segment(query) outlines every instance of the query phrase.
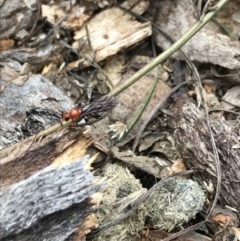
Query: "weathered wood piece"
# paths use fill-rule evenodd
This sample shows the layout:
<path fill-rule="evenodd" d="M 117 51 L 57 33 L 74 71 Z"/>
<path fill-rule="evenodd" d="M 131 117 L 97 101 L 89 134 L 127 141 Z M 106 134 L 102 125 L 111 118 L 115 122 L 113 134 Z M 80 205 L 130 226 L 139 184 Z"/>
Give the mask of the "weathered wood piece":
<path fill-rule="evenodd" d="M 26 139 L 14 145 L 0 151 L 0 190 L 10 186 L 24 179 L 29 177 L 35 173 L 48 166 L 53 162 L 55 158 L 69 148 L 71 148 L 71 145 L 75 142 L 79 145 L 77 149 L 76 147 L 73 152 L 74 156 L 72 159 L 82 156 L 82 153 L 86 147 L 92 143 L 92 139 L 86 138 L 82 136 L 82 131 L 73 131 L 64 129 L 53 134 L 48 136 L 39 142 L 35 141 L 34 136 Z M 70 156 L 67 157 L 70 159 Z"/>
<path fill-rule="evenodd" d="M 77 229 L 87 215 L 92 211 L 91 205 L 87 200 L 92 195 L 101 190 L 103 184 L 95 182 L 92 173 L 88 170 L 90 164 L 89 157 L 83 158 L 87 147 L 93 142 L 92 138 L 84 136 L 81 129 L 63 128 L 60 124 L 56 124 L 54 133 L 39 140 L 32 136 L 2 150 L 0 150 L 0 195 L 1 212 L 0 220 L 0 240 L 67 240 Z M 15 82 L 7 85 L 1 96 L 1 107 L 6 110 L 5 119 L 6 125 L 19 125 L 24 119 L 25 111 L 34 106 L 42 106 L 49 111 L 48 107 L 54 110 L 67 109 L 71 106 L 71 102 L 62 92 L 40 76 L 35 75 L 29 78 L 26 82 L 19 86 Z M 6 129 L 6 133 L 10 133 L 10 129 Z M 59 116 L 55 121 L 59 122 Z M 53 131 L 51 127 L 48 131 Z"/>
<path fill-rule="evenodd" d="M 38 11 L 37 0 L 23 1 L 18 1 L 4 0 L 6 1 L 1 1 L 0 5 L 0 9 L 1 13 L 0 18 L 1 25 L 0 26 L 0 39 L 7 38 L 18 33 L 19 33 L 19 31 L 28 29 L 32 26 L 34 22 L 37 17 Z"/>
<path fill-rule="evenodd" d="M 196 61 L 202 63 L 210 63 L 231 69 L 240 69 L 240 45 L 239 41 L 233 41 L 227 36 L 217 30 L 216 25 L 211 28 L 211 24 L 208 24 L 187 42 L 181 49 L 192 61 Z M 154 23 L 172 38 L 174 42 L 181 38 L 198 20 L 196 8 L 191 0 L 184 0 L 182 1 L 175 0 L 171 1 L 152 1 L 153 6 L 151 7 L 152 11 L 151 18 L 154 10 L 159 9 L 154 19 Z M 160 48 L 167 49 L 172 45 L 164 36 L 164 35 L 155 29 L 154 30 L 154 36 L 157 44 Z M 225 16 L 225 19 L 230 18 L 235 15 L 239 15 L 239 9 L 234 6 L 228 14 L 226 10 L 225 6 L 221 13 Z M 178 51 L 171 56 L 177 59 L 183 59 L 183 57 Z M 238 22 L 238 27 L 233 24 L 235 30 L 240 26 Z"/>
<path fill-rule="evenodd" d="M 0 109 L 2 114 L 0 117 L 2 132 L 0 136 L 0 149 L 5 148 L 5 147 L 22 139 L 23 135 L 21 126 L 26 119 L 26 112 L 36 108 L 42 108 L 53 113 L 54 118 L 46 118 L 44 129 L 60 121 L 60 116 L 62 111 L 70 109 L 73 105 L 69 97 L 66 96 L 63 91 L 62 91 L 48 80 L 40 75 L 32 75 L 31 73 L 23 75 L 20 74 L 22 67 L 22 65 L 15 61 L 10 61 L 5 64 L 3 68 L 0 82 L 1 86 L 5 86 L 5 88 L 1 94 L 0 103 Z"/>
<path fill-rule="evenodd" d="M 126 13 L 122 10 L 116 7 L 112 7 L 103 11 L 96 15 L 89 21 L 87 25 L 89 33 L 89 37 L 91 42 L 92 49 L 86 44 L 81 50 L 90 60 L 92 55 L 93 50 L 95 54 L 95 61 L 99 62 L 137 43 L 146 38 L 152 34 L 152 30 L 150 22 L 145 23 L 141 23 L 133 19 L 130 15 Z M 87 34 L 86 29 L 82 27 L 82 28 L 74 33 L 74 39 L 73 48 L 79 48 L 79 40 L 82 39 L 87 40 Z M 141 14 L 147 9 L 149 5 L 149 1 L 140 1 L 136 4 L 135 8 L 137 14 Z M 90 65 L 89 61 L 83 60 L 85 59 L 80 59 L 69 64 L 67 68 L 70 70 L 78 67 L 80 63 L 86 66 Z"/>
<path fill-rule="evenodd" d="M 178 118 L 178 127 L 175 133 L 176 144 L 188 168 L 200 170 L 204 171 L 199 174 L 200 178 L 208 183 L 210 179 L 216 188 L 217 173 L 216 170 L 216 162 L 214 158 L 206 121 L 205 114 L 201 111 L 192 103 L 187 103 L 182 108 Z M 228 122 L 223 118 L 210 116 L 210 121 L 218 152 L 221 164 L 222 176 L 222 183 L 220 197 L 221 205 L 228 205 L 239 210 L 240 204 L 240 149 L 234 148 L 234 147 L 238 142 L 238 133 L 240 133 L 236 128 L 239 128 L 239 125 L 233 125 L 232 122 Z M 240 218 L 240 212 L 236 213 Z"/>
<path fill-rule="evenodd" d="M 27 179 L 19 182 L 0 192 L 1 213 L 0 224 L 0 234 L 1 240 L 65 240 L 76 230 L 78 226 L 90 212 L 90 204 L 85 200 L 97 192 L 103 187 L 103 183 L 93 184 L 94 178 L 91 172 L 88 171 L 89 157 L 85 156 L 70 164 L 58 168 L 53 164 L 36 173 Z"/>
<path fill-rule="evenodd" d="M 40 66 L 53 62 L 55 58 L 59 57 L 58 52 L 62 49 L 61 45 L 53 43 L 52 45 L 43 46 L 38 48 L 25 48 L 25 47 L 3 51 L 0 54 L 0 58 L 3 60 L 11 59 L 23 63 L 27 62 L 35 66 Z"/>

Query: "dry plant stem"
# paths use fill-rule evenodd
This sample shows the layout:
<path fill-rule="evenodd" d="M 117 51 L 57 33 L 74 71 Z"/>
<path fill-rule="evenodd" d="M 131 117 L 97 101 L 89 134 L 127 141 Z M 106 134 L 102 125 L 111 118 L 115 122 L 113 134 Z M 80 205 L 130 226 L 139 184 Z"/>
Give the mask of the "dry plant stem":
<path fill-rule="evenodd" d="M 216 204 L 219 197 L 220 192 L 221 188 L 221 177 L 222 179 L 221 172 L 221 168 L 220 161 L 218 153 L 218 149 L 217 149 L 215 140 L 213 134 L 210 124 L 208 108 L 203 94 L 203 89 L 201 81 L 199 75 L 197 77 L 197 83 L 199 88 L 202 101 L 203 102 L 206 119 L 206 123 L 208 128 L 208 130 L 210 137 L 211 143 L 216 164 L 217 176 L 217 183 L 215 196 L 210 210 L 208 214 L 207 215 L 206 220 L 208 220 Z M 195 66 L 194 67 L 195 69 Z"/>
<path fill-rule="evenodd" d="M 126 9 L 120 5 L 117 6 L 122 10 L 126 12 L 135 18 L 136 18 L 142 21 L 146 22 L 150 21 L 149 20 L 140 15 L 139 15 L 135 13 L 130 10 Z M 167 40 L 172 44 L 174 44 L 174 40 L 166 33 L 157 25 L 155 23 L 151 22 L 152 27 L 156 28 L 166 39 Z M 192 71 L 192 62 L 180 48 L 178 50 L 182 55 L 186 62 L 190 70 Z M 156 58 L 156 54 L 154 57 Z"/>
<path fill-rule="evenodd" d="M 240 115 L 240 113 L 238 112 L 233 111 L 219 108 L 215 108 L 217 109 L 212 109 L 208 110 L 208 113 L 217 111 L 221 111 L 231 113 L 236 115 Z"/>
<path fill-rule="evenodd" d="M 107 155 L 109 155 L 109 149 L 107 148 L 99 142 L 97 141 L 93 143 L 93 146 Z"/>
<path fill-rule="evenodd" d="M 95 59 L 95 53 L 92 47 L 90 36 L 87 24 L 85 26 L 86 36 L 87 34 L 87 39 L 89 47 L 91 50 L 91 55 L 93 56 L 91 56 L 94 62 L 96 62 Z"/>
<path fill-rule="evenodd" d="M 60 40 L 60 44 L 65 47 L 69 49 L 74 53 L 80 57 L 83 58 L 89 62 L 93 67 L 97 69 L 105 76 L 111 87 L 113 86 L 113 85 L 110 79 L 109 79 L 107 75 L 103 70 L 98 64 L 98 63 L 93 61 L 88 57 L 84 54 L 80 52 L 75 51 L 72 47 L 73 46 L 71 46 L 62 40 Z"/>
<path fill-rule="evenodd" d="M 126 89 L 154 68 L 161 63 L 175 52 L 182 46 L 191 38 L 202 28 L 206 25 L 213 16 L 229 1 L 227 0 L 220 0 L 216 6 L 216 10 L 207 13 L 201 22 L 197 22 L 188 32 L 169 48 L 160 55 L 151 63 L 147 65 L 136 73 L 123 84 L 111 91 L 109 94 L 110 95 L 116 96 L 117 95 Z"/>
<path fill-rule="evenodd" d="M 64 15 L 66 16 L 61 17 L 59 21 L 55 24 L 52 30 L 48 33 L 46 37 L 38 42 L 38 47 L 44 46 L 46 44 L 52 41 L 53 39 L 52 35 L 53 36 L 54 33 L 56 36 L 55 32 L 56 34 L 56 29 L 60 27 L 58 26 L 69 17 L 69 14 Z"/>
<path fill-rule="evenodd" d="M 156 74 L 154 83 L 143 105 L 138 114 L 131 123 L 128 127 L 128 128 L 124 135 L 121 139 L 122 141 L 125 137 L 130 131 L 139 119 L 149 102 L 154 91 L 158 82 L 159 72 L 159 71 L 156 67 Z"/>
<path fill-rule="evenodd" d="M 169 241 L 182 235 L 190 231 L 198 229 L 206 222 L 208 221 L 215 206 L 219 197 L 220 192 L 221 188 L 221 169 L 220 162 L 217 149 L 216 146 L 215 140 L 211 129 L 210 124 L 207 107 L 203 94 L 203 89 L 199 74 L 198 73 L 195 66 L 193 65 L 195 77 L 196 77 L 198 86 L 200 90 L 200 93 L 204 107 L 204 109 L 206 117 L 206 122 L 210 136 L 211 142 L 216 163 L 217 177 L 217 182 L 216 193 L 209 212 L 208 213 L 204 221 L 201 222 L 187 228 L 181 231 L 176 233 L 171 236 L 164 239 L 162 240 L 165 241 Z"/>
<path fill-rule="evenodd" d="M 198 0 L 197 5 L 197 10 L 199 15 L 200 15 L 202 6 L 202 0 Z"/>
<path fill-rule="evenodd" d="M 145 102 L 140 110 L 139 114 L 135 117 L 131 124 L 129 125 L 128 130 L 125 134 L 122 139 L 124 139 L 124 138 L 128 132 L 129 132 L 139 119 L 146 107 L 149 102 L 154 91 L 156 87 L 158 80 L 158 76 L 159 72 L 157 69 L 157 72 L 154 83 L 151 90 L 150 91 L 145 101 Z"/>
<path fill-rule="evenodd" d="M 211 11 L 211 8 L 213 10 L 217 7 L 215 6 L 211 6 L 211 4 L 215 1 L 213 0 L 208 0 L 205 4 L 205 5 L 200 18 L 200 21 L 202 21 L 202 20 L 205 15 L 207 11 Z"/>
<path fill-rule="evenodd" d="M 201 14 L 200 19 L 201 22 L 206 13 L 208 9 L 209 5 L 212 0 L 207 0 L 207 2 L 206 2 L 202 11 L 202 14 L 201 12 L 201 8 L 199 12 Z"/>
<path fill-rule="evenodd" d="M 144 130 L 149 122 L 153 117 L 155 114 L 162 106 L 171 95 L 181 87 L 186 84 L 191 82 L 185 81 L 187 82 L 184 82 L 175 87 L 168 92 L 161 101 L 158 102 L 158 103 L 151 112 L 148 116 L 149 117 L 145 120 L 137 134 L 136 138 L 135 139 L 132 147 L 132 151 L 135 152 L 136 146 L 137 146 L 141 136 Z"/>
<path fill-rule="evenodd" d="M 19 72 L 18 74 L 15 75 L 8 80 L 5 84 L 6 85 L 1 86 L 0 90 L 0 94 L 2 94 L 4 91 L 12 81 L 20 76 Z"/>
<path fill-rule="evenodd" d="M 53 126 L 47 129 L 40 132 L 33 137 L 34 136 L 30 137 L 33 138 L 33 143 L 51 134 L 61 130 L 62 129 L 66 127 L 71 125 L 72 123 L 72 121 L 70 119 L 69 121 L 60 123 Z M 6 153 L 8 153 L 15 149 L 18 144 L 19 143 L 17 143 L 1 150 L 0 151 L 0 157 L 4 155 Z M 75 125 L 77 127 L 81 127 L 86 126 L 86 123 L 82 123 Z M 95 123 L 99 121 L 97 118 L 95 121 L 93 121 L 89 122 L 90 125 Z M 108 112 L 101 117 L 104 118 L 110 113 Z"/>
<path fill-rule="evenodd" d="M 38 10 L 36 19 L 33 25 L 31 30 L 30 31 L 30 32 L 22 42 L 18 44 L 18 48 L 19 47 L 29 39 L 32 35 L 37 23 L 40 16 L 41 10 L 40 0 L 37 0 L 37 8 Z"/>

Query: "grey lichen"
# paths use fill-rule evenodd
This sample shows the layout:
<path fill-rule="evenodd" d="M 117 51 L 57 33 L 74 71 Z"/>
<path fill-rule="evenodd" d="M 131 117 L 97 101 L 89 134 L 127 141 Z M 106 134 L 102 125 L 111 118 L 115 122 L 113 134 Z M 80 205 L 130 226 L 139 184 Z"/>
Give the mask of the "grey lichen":
<path fill-rule="evenodd" d="M 102 201 L 99 207 L 97 215 L 100 224 L 108 222 L 118 217 L 121 213 L 126 211 L 125 209 L 141 195 L 145 191 L 142 187 L 139 181 L 131 174 L 127 168 L 124 168 L 116 164 L 110 164 L 99 170 L 98 174 L 108 179 L 108 189 L 104 192 Z M 104 240 L 113 241 L 119 240 L 130 241 L 138 240 L 139 235 L 139 231 L 144 228 L 145 218 L 147 214 L 146 206 L 143 203 L 134 214 L 118 224 L 111 227 L 102 233 L 98 236 L 93 238 L 92 241 L 100 241 Z"/>
<path fill-rule="evenodd" d="M 197 213 L 201 210 L 204 204 L 206 195 L 201 187 L 195 182 L 189 179 L 185 179 L 180 177 L 171 177 L 168 182 L 161 186 L 146 200 L 147 210 L 148 208 L 148 213 L 154 226 L 170 231 L 177 227 L 181 227 L 185 223 L 194 218 Z"/>
<path fill-rule="evenodd" d="M 108 189 L 104 192 L 102 201 L 99 207 L 97 215 L 100 226 L 107 223 L 110 228 L 104 230 L 98 236 L 93 238 L 92 241 L 99 241 L 106 240 L 113 241 L 118 240 L 131 241 L 138 240 L 139 231 L 143 229 L 146 217 L 149 216 L 154 227 L 158 227 L 170 231 L 175 228 L 181 227 L 185 223 L 191 220 L 203 207 L 206 195 L 201 187 L 195 182 L 189 179 L 185 179 L 177 176 L 169 177 L 159 182 L 146 193 L 139 182 L 127 169 L 115 164 L 110 164 L 98 171 L 98 174 L 108 179 Z M 132 214 L 118 223 L 113 221 L 118 220 L 120 216 L 132 209 L 137 211 Z"/>

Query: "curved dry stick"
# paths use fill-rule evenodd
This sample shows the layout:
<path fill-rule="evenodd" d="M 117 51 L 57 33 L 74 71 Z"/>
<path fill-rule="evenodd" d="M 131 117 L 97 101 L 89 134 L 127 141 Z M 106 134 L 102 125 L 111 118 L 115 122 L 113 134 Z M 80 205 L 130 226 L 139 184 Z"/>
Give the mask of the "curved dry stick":
<path fill-rule="evenodd" d="M 159 101 L 157 105 L 156 105 L 152 111 L 148 116 L 148 117 L 144 122 L 141 127 L 136 136 L 132 147 L 132 151 L 135 152 L 136 146 L 137 146 L 143 132 L 147 125 L 153 117 L 158 110 L 160 109 L 167 99 L 181 87 L 185 85 L 186 84 L 191 83 L 188 81 L 186 81 L 178 85 L 171 90 L 165 95 L 163 99 Z"/>
<path fill-rule="evenodd" d="M 41 10 L 40 0 L 37 0 L 37 9 L 38 7 L 37 17 L 34 23 L 34 25 L 33 25 L 31 30 L 30 31 L 30 32 L 22 42 L 18 44 L 18 48 L 19 47 L 25 43 L 32 35 L 35 28 L 38 20 L 40 16 Z"/>

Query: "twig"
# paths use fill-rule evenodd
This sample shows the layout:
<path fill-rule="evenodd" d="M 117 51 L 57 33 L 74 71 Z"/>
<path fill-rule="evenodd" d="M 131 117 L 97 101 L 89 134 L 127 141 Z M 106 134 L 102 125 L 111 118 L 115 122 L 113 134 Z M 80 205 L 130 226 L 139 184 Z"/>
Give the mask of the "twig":
<path fill-rule="evenodd" d="M 124 135 L 121 139 L 122 141 L 124 138 L 130 131 L 139 119 L 141 116 L 146 107 L 149 102 L 154 91 L 158 82 L 159 72 L 159 71 L 160 70 L 156 69 L 157 74 L 156 72 L 155 80 L 151 89 L 144 103 L 136 117 L 134 118 L 128 127 L 127 130 Z"/>
<path fill-rule="evenodd" d="M 85 27 L 87 38 L 88 44 L 92 54 L 91 58 L 92 57 L 93 62 L 97 62 L 95 60 L 95 53 L 92 47 L 90 36 L 87 24 L 86 23 Z"/>
<path fill-rule="evenodd" d="M 220 99 L 221 101 L 226 103 L 232 106 L 239 108 L 239 105 L 234 104 L 221 98 Z"/>
<path fill-rule="evenodd" d="M 202 0 L 198 0 L 197 4 L 197 8 L 198 14 L 200 17 L 202 6 Z"/>
<path fill-rule="evenodd" d="M 199 22 L 200 21 L 201 22 L 207 11 L 211 11 L 216 9 L 217 7 L 217 5 L 212 6 L 212 2 L 213 4 L 214 0 L 208 0 L 205 5 L 201 15 L 200 18 Z"/>
<path fill-rule="evenodd" d="M 157 85 L 159 76 L 159 72 L 158 67 L 156 67 L 156 71 L 155 80 L 151 89 L 144 103 L 136 117 L 132 120 L 128 127 L 126 132 L 125 132 L 123 137 L 120 139 L 123 140 L 133 127 L 139 119 L 141 116 L 143 112 L 148 104 L 155 89 Z M 153 56 L 156 57 L 156 48 L 155 50 L 153 40 L 151 37 L 152 46 Z"/>
<path fill-rule="evenodd" d="M 56 32 L 56 28 L 64 21 L 69 17 L 69 14 L 66 14 L 66 15 L 60 18 L 58 22 L 54 25 L 53 29 L 47 34 L 45 38 L 41 40 L 37 43 L 38 47 L 40 47 L 44 45 L 48 42 L 48 40 L 53 34 L 54 33 Z"/>
<path fill-rule="evenodd" d="M 36 19 L 32 27 L 32 29 L 31 29 L 29 34 L 23 39 L 21 43 L 18 44 L 18 48 L 19 47 L 29 39 L 32 35 L 37 23 L 40 16 L 41 11 L 40 0 L 37 0 L 37 6 L 38 10 Z"/>
<path fill-rule="evenodd" d="M 111 81 L 108 77 L 106 73 L 104 71 L 98 64 L 98 63 L 93 61 L 87 56 L 81 52 L 78 52 L 71 47 L 73 46 L 71 46 L 64 41 L 62 40 L 60 40 L 60 44 L 65 47 L 69 49 L 74 53 L 80 57 L 83 58 L 88 61 L 91 65 L 92 66 L 97 69 L 104 75 L 111 86 L 112 88 L 113 86 L 113 85 Z"/>
<path fill-rule="evenodd" d="M 216 144 L 212 131 L 210 124 L 209 115 L 207 106 L 203 93 L 203 89 L 202 85 L 199 74 L 197 77 L 197 81 L 200 92 L 201 98 L 203 102 L 204 109 L 206 117 L 206 122 L 208 129 L 210 137 L 212 147 L 215 160 L 216 164 L 217 176 L 217 182 L 216 193 L 210 210 L 208 214 L 207 215 L 206 220 L 209 218 L 216 204 L 220 193 L 221 187 L 221 167 L 218 152 L 216 145 Z"/>
<path fill-rule="evenodd" d="M 228 112 L 233 114 L 240 115 L 240 113 L 238 112 L 233 111 L 220 108 L 214 108 L 216 109 L 212 109 L 208 110 L 209 114 L 211 112 L 219 111 Z"/>
<path fill-rule="evenodd" d="M 208 221 L 216 204 L 220 193 L 221 187 L 221 169 L 220 162 L 216 145 L 215 141 L 211 128 L 208 113 L 205 98 L 204 100 L 203 89 L 200 77 L 197 71 L 195 66 L 193 64 L 193 66 L 195 69 L 194 73 L 197 80 L 198 88 L 199 86 L 200 93 L 204 107 L 205 112 L 206 116 L 206 122 L 208 129 L 210 137 L 213 150 L 214 158 L 215 156 L 217 175 L 217 182 L 216 193 L 211 207 L 204 221 L 194 225 L 188 228 L 176 233 L 173 235 L 167 238 L 163 239 L 163 241 L 169 241 L 180 236 L 181 235 L 190 231 L 198 229 L 206 222 Z"/>
<path fill-rule="evenodd" d="M 186 84 L 191 83 L 187 81 L 178 85 L 172 89 L 164 96 L 162 100 L 160 100 L 148 116 L 148 117 L 144 122 L 141 127 L 136 136 L 132 147 L 132 151 L 135 152 L 136 147 L 145 128 L 149 122 L 153 117 L 158 110 L 161 109 L 161 108 L 168 98 L 176 91 L 181 87 Z"/>

